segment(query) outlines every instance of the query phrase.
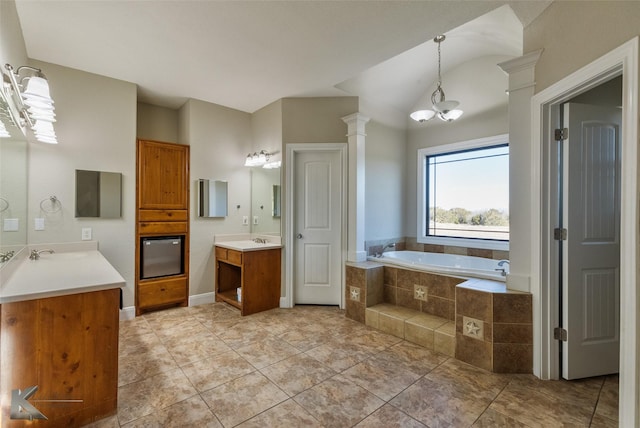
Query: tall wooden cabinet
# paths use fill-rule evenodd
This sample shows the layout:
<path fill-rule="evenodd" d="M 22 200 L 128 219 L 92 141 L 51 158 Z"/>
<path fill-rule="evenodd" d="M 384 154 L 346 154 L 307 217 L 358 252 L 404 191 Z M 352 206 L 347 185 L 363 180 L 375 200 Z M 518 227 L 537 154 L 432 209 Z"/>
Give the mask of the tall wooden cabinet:
<path fill-rule="evenodd" d="M 171 143 L 143 140 L 138 140 L 137 145 L 136 250 L 136 292 L 135 299 L 137 316 L 148 311 L 173 306 L 188 306 L 189 261 L 189 146 Z M 147 279 L 141 279 L 141 242 L 144 237 L 179 236 L 182 240 L 183 272 L 180 274 Z"/>

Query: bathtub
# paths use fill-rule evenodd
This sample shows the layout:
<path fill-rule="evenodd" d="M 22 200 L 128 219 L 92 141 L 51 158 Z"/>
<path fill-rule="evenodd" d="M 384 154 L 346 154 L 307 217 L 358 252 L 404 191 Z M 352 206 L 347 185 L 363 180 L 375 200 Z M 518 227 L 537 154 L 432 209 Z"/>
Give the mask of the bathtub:
<path fill-rule="evenodd" d="M 506 278 L 501 271 L 503 267 L 509 273 L 509 266 L 506 262 L 502 267 L 498 266 L 499 260 L 488 259 L 479 257 L 437 253 L 432 253 L 416 251 L 390 251 L 385 253 L 380 257 L 368 257 L 369 260 L 395 266 L 399 266 L 433 273 L 448 274 L 454 276 L 488 279 L 498 281 L 505 282 Z"/>

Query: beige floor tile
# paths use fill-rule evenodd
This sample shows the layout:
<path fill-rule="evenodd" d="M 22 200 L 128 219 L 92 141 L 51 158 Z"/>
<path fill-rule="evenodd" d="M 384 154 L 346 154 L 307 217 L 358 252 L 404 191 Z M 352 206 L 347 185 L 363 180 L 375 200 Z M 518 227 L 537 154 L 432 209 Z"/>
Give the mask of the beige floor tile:
<path fill-rule="evenodd" d="M 344 311 L 334 307 L 297 306 L 291 309 L 276 309 L 241 318 L 238 310 L 222 303 L 154 312 L 120 323 L 118 417 L 107 418 L 89 426 L 93 428 L 196 426 L 288 427 L 307 426 L 412 427 L 433 426 L 518 427 L 576 426 L 617 427 L 618 375 L 575 381 L 541 381 L 530 375 L 503 375 L 491 373 L 346 318 Z M 423 323 L 438 322 L 425 313 L 417 316 Z M 441 336 L 453 335 L 446 325 L 439 325 Z M 397 319 L 407 314 L 394 308 L 387 308 Z"/>
<path fill-rule="evenodd" d="M 388 401 L 419 379 L 421 376 L 409 370 L 399 364 L 390 364 L 389 360 L 385 358 L 378 358 L 375 356 L 358 364 L 343 372 L 342 376 L 372 393 L 383 400 Z"/>
<path fill-rule="evenodd" d="M 290 399 L 270 409 L 239 425 L 238 428 L 289 428 L 294 427 L 317 428 L 322 428 L 322 425 L 303 408 L 294 401 Z"/>
<path fill-rule="evenodd" d="M 169 372 L 162 373 L 141 381 L 122 386 L 118 388 L 118 416 L 120 424 L 124 424 L 156 412 L 159 410 L 198 394 L 180 368 Z"/>
<path fill-rule="evenodd" d="M 290 398 L 266 377 L 258 372 L 254 372 L 205 392 L 200 395 L 225 427 L 231 427 L 248 420 L 268 409 Z"/>
<path fill-rule="evenodd" d="M 207 359 L 198 361 L 182 367 L 184 373 L 199 392 L 206 391 L 228 382 L 244 376 L 257 370 L 243 358 L 233 351 L 232 351 Z"/>
<path fill-rule="evenodd" d="M 378 428 L 382 427 L 389 428 L 427 428 L 425 425 L 414 419 L 398 409 L 388 404 L 386 404 L 356 425 L 355 428 Z"/>
<path fill-rule="evenodd" d="M 596 415 L 615 421 L 618 421 L 619 382 L 618 375 L 610 375 L 612 376 L 607 376 L 600 392 L 596 409 Z"/>
<path fill-rule="evenodd" d="M 261 372 L 290 396 L 294 396 L 299 393 L 314 386 L 335 375 L 335 371 L 319 362 L 315 359 L 305 354 L 299 354 L 262 369 Z"/>
<path fill-rule="evenodd" d="M 349 427 L 359 422 L 385 403 L 379 398 L 341 376 L 337 375 L 297 395 L 294 400 L 304 408 L 323 425 L 327 427 Z"/>
<path fill-rule="evenodd" d="M 121 386 L 146 379 L 160 373 L 175 370 L 178 366 L 175 360 L 163 344 L 158 343 L 152 346 L 137 348 L 137 352 L 132 352 L 119 358 L 118 385 Z"/>
<path fill-rule="evenodd" d="M 473 425 L 474 428 L 526 428 L 528 426 L 508 416 L 502 414 L 490 408 L 488 408 Z"/>
<path fill-rule="evenodd" d="M 152 414 L 133 421 L 124 425 L 123 428 L 143 428 L 152 427 L 175 428 L 189 427 L 210 428 L 223 428 L 223 426 L 211 411 L 203 400 L 198 395 L 160 410 Z"/>
<path fill-rule="evenodd" d="M 301 352 L 286 342 L 272 337 L 268 337 L 263 340 L 257 340 L 242 347 L 237 348 L 236 352 L 255 367 L 259 369 L 271 365 Z"/>
<path fill-rule="evenodd" d="M 590 408 L 578 405 L 570 401 L 564 401 L 541 392 L 523 386 L 516 383 L 510 383 L 491 405 L 492 409 L 504 415 L 508 415 L 518 421 L 532 427 L 549 427 L 574 426 L 587 427 L 590 423 L 595 404 Z"/>
<path fill-rule="evenodd" d="M 388 364 L 393 364 L 398 365 L 420 376 L 424 375 L 431 371 L 438 366 L 446 361 L 449 358 L 426 348 L 404 341 L 388 348 L 376 355 L 377 359 L 384 359 L 388 361 Z"/>
<path fill-rule="evenodd" d="M 449 383 L 444 383 L 432 380 L 427 377 L 423 377 L 389 402 L 390 404 L 398 408 L 412 417 L 430 427 L 449 426 L 471 426 L 490 404 L 491 400 L 476 393 L 465 384 Z"/>

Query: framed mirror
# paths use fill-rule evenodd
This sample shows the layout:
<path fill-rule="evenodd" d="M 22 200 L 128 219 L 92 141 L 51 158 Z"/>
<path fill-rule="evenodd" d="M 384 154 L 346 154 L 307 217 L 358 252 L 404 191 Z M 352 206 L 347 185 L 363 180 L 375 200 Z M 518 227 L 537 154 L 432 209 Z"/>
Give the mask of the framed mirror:
<path fill-rule="evenodd" d="M 228 216 L 228 182 L 220 180 L 198 179 L 198 216 L 203 217 L 218 218 Z"/>
<path fill-rule="evenodd" d="M 76 186 L 75 217 L 79 218 L 86 217 L 111 218 L 120 218 L 122 214 L 121 211 L 121 202 L 122 174 L 110 172 L 79 170 L 76 170 Z"/>
<path fill-rule="evenodd" d="M 251 232 L 279 236 L 281 232 L 281 195 L 280 168 L 269 169 L 261 168 L 251 168 Z"/>

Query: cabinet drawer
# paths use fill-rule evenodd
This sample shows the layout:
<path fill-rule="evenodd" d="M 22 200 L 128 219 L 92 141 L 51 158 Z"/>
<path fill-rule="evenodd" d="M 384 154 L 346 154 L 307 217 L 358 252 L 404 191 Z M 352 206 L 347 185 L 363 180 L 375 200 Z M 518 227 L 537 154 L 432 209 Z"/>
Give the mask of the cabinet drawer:
<path fill-rule="evenodd" d="M 188 220 L 187 210 L 139 210 L 138 217 L 138 222 L 145 222 L 168 221 L 181 221 L 183 222 Z"/>
<path fill-rule="evenodd" d="M 186 297 L 187 278 L 177 278 L 175 279 L 163 280 L 144 283 L 140 283 L 138 287 L 138 301 L 140 307 L 151 307 L 183 301 Z"/>
<path fill-rule="evenodd" d="M 227 259 L 227 251 L 229 251 L 225 248 L 219 247 L 215 247 L 215 257 L 217 260 L 226 261 Z"/>
<path fill-rule="evenodd" d="M 188 225 L 186 222 L 140 222 L 138 229 L 140 235 L 147 234 L 152 234 L 161 233 L 165 234 L 182 233 L 186 233 Z"/>
<path fill-rule="evenodd" d="M 227 260 L 231 263 L 239 265 L 241 265 L 243 260 L 243 254 L 242 252 L 229 249 L 228 251 L 227 249 Z"/>

